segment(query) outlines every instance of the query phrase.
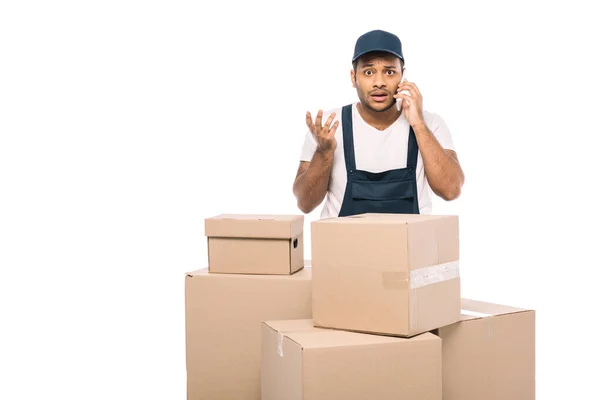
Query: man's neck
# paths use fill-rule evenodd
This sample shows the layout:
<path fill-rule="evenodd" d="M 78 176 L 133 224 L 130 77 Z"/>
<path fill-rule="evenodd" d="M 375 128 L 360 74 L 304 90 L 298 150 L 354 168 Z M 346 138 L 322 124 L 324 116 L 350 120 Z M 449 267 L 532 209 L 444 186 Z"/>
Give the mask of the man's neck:
<path fill-rule="evenodd" d="M 403 110 L 402 108 L 399 112 L 395 106 L 383 112 L 376 112 L 367 108 L 363 106 L 361 102 L 358 102 L 357 109 L 360 115 L 365 122 L 371 126 L 377 129 L 382 131 L 386 129 L 396 121 L 400 116 Z"/>

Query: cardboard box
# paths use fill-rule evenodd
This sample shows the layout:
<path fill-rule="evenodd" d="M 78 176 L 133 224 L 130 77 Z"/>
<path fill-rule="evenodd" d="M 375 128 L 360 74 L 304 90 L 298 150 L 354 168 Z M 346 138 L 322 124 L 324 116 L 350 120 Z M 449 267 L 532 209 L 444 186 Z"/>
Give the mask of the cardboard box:
<path fill-rule="evenodd" d="M 442 340 L 429 332 L 412 338 L 391 337 L 315 328 L 311 319 L 291 321 L 267 321 L 263 324 L 262 365 L 261 387 L 263 400 L 363 400 L 367 399 L 388 400 L 410 399 L 429 400 L 442 400 Z"/>
<path fill-rule="evenodd" d="M 535 311 L 467 299 L 463 299 L 461 321 L 435 331 L 443 340 L 443 400 L 535 400 Z"/>
<path fill-rule="evenodd" d="M 279 319 L 311 318 L 311 268 L 306 268 L 292 275 L 252 275 L 212 274 L 205 269 L 187 274 L 185 280 L 186 359 L 188 400 L 260 400 L 260 388 L 261 326 L 265 319 Z"/>
<path fill-rule="evenodd" d="M 208 243 L 208 255 L 209 271 L 213 273 L 262 274 L 276 274 L 287 275 L 295 273 L 304 267 L 304 248 L 303 237 L 304 215 L 257 215 L 235 214 L 224 214 L 205 219 L 205 233 Z"/>
<path fill-rule="evenodd" d="M 361 332 L 409 337 L 457 322 L 460 315 L 459 237 L 457 216 L 410 215 L 394 214 L 363 214 L 355 216 L 332 218 L 312 222 L 313 318 L 316 326 Z"/>

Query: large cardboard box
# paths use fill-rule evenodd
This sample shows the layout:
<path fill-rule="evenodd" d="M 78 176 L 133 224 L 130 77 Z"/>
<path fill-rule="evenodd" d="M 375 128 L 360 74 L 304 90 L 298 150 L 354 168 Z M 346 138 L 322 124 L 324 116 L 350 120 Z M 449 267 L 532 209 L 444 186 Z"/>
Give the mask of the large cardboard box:
<path fill-rule="evenodd" d="M 457 322 L 460 317 L 459 233 L 457 216 L 384 214 L 363 214 L 354 216 L 323 219 L 312 223 L 313 317 L 316 326 L 363 332 L 409 337 Z"/>
<path fill-rule="evenodd" d="M 303 268 L 304 254 L 303 232 L 304 220 L 304 215 L 263 215 L 241 214 L 222 214 L 217 216 L 205 219 L 205 234 L 208 244 L 208 263 L 209 271 L 213 273 L 256 274 L 274 274 L 289 275 Z"/>
<path fill-rule="evenodd" d="M 188 400 L 260 400 L 260 379 L 261 329 L 262 321 L 270 319 L 311 318 L 311 268 L 306 268 L 292 275 L 252 275 L 212 274 L 206 269 L 188 273 L 185 278 L 186 363 Z"/>
<path fill-rule="evenodd" d="M 429 332 L 412 338 L 401 338 L 315 328 L 310 320 L 267 321 L 263 324 L 262 365 L 262 400 L 363 400 L 367 399 L 388 400 L 410 399 L 427 400 L 442 400 L 442 340 Z"/>
<path fill-rule="evenodd" d="M 535 311 L 467 299 L 463 299 L 461 321 L 435 331 L 442 339 L 443 347 L 443 386 L 444 400 L 535 400 Z"/>

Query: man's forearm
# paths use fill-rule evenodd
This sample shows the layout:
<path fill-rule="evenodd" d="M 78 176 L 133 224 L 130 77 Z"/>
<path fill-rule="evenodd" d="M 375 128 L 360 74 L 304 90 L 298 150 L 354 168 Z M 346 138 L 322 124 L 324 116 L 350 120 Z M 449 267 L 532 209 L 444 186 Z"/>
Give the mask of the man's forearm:
<path fill-rule="evenodd" d="M 295 180 L 293 190 L 298 202 L 298 206 L 304 213 L 309 213 L 315 209 L 323 200 L 327 192 L 330 174 L 333 163 L 334 151 L 321 151 L 317 150 L 314 154 L 308 168 Z"/>
<path fill-rule="evenodd" d="M 429 185 L 436 194 L 446 200 L 452 200 L 459 196 L 464 180 L 464 175 L 459 163 L 452 155 L 445 151 L 424 122 L 413 127 L 423 160 L 425 172 Z"/>

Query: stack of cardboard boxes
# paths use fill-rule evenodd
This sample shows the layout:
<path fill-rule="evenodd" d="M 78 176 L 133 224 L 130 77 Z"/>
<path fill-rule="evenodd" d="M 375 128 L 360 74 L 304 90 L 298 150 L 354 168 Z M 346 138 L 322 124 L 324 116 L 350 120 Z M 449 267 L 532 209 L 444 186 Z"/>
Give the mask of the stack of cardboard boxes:
<path fill-rule="evenodd" d="M 220 215 L 205 220 L 209 262 L 208 268 L 186 274 L 185 285 L 187 375 L 188 399 L 204 400 L 233 399 L 260 399 L 261 339 L 261 323 L 265 320 L 312 318 L 312 270 L 304 267 L 303 216 L 268 215 Z"/>
<path fill-rule="evenodd" d="M 411 399 L 436 400 L 505 399 L 522 400 L 535 398 L 535 311 L 463 299 L 460 294 L 458 217 L 452 216 L 382 214 L 365 214 L 316 221 L 311 224 L 312 268 L 304 268 L 303 216 L 224 215 L 207 219 L 205 228 L 208 239 L 209 267 L 186 276 L 186 299 L 188 399 L 328 400 L 333 399 Z"/>

